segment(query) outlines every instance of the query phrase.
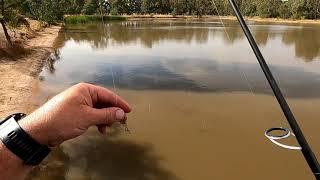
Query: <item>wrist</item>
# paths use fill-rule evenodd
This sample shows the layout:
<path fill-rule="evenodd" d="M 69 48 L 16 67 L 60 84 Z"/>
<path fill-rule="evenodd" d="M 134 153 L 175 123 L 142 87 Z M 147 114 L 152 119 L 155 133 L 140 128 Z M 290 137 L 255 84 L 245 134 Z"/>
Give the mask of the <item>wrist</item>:
<path fill-rule="evenodd" d="M 46 129 L 44 124 L 39 121 L 38 121 L 31 116 L 27 116 L 19 121 L 19 124 L 22 129 L 37 142 L 42 145 L 49 146 L 48 133 L 47 129 Z"/>
<path fill-rule="evenodd" d="M 22 164 L 23 161 L 15 155 L 4 145 L 2 141 L 0 141 L 0 162 L 6 162 L 17 161 Z"/>
<path fill-rule="evenodd" d="M 31 166 L 28 166 L 22 163 L 24 162 L 14 154 L 0 141 L 0 169 L 1 179 L 7 180 L 12 179 L 21 179 L 21 180 L 25 179 L 28 172 L 32 169 Z"/>
<path fill-rule="evenodd" d="M 28 165 L 33 166 L 39 165 L 44 158 L 50 153 L 50 149 L 45 145 L 44 141 L 40 140 L 43 138 L 37 138 L 39 134 L 30 133 L 29 128 L 29 123 L 25 127 L 23 122 L 28 122 L 26 121 L 21 122 L 22 126 L 19 123 L 20 119 L 21 121 L 26 114 L 21 113 L 17 113 L 9 116 L 3 121 L 1 122 L 0 129 L 0 138 L 4 145 L 14 154 L 22 160 L 24 164 Z M 26 128 L 27 132 L 24 130 Z M 43 144 L 38 143 L 42 142 Z M 21 128 L 24 127 L 24 129 Z"/>

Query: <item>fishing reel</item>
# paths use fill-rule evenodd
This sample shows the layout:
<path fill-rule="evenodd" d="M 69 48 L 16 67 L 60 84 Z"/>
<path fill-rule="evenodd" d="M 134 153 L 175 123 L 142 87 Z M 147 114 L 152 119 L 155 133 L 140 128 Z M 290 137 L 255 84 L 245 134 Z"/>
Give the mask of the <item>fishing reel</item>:
<path fill-rule="evenodd" d="M 276 128 L 272 128 L 268 129 L 265 133 L 265 135 L 270 141 L 278 146 L 279 146 L 286 149 L 295 150 L 302 150 L 302 148 L 297 146 L 291 146 L 280 143 L 277 141 L 280 140 L 285 139 L 290 137 L 291 135 L 295 137 L 294 133 L 293 133 L 287 128 L 278 127 Z M 275 132 L 277 132 L 281 134 L 274 135 Z"/>

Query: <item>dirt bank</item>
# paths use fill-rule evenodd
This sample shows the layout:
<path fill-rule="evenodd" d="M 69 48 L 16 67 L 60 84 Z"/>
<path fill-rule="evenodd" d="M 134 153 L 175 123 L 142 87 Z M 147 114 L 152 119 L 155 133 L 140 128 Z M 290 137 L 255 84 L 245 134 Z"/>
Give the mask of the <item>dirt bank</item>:
<path fill-rule="evenodd" d="M 52 45 L 59 32 L 60 28 L 59 26 L 54 26 L 47 28 L 42 31 L 37 33 L 36 37 L 25 41 L 23 46 L 27 49 L 28 53 L 27 54 L 17 58 L 3 57 L 0 56 L 0 119 L 11 113 L 16 112 L 26 112 L 27 104 L 29 98 L 30 98 L 35 86 L 38 81 L 38 75 L 47 59 L 53 51 Z"/>
<path fill-rule="evenodd" d="M 204 16 L 200 18 L 196 16 L 189 16 L 179 15 L 175 16 L 171 15 L 129 15 L 125 17 L 131 20 L 148 19 L 184 19 L 189 20 L 200 19 L 205 20 L 220 19 L 218 18 L 229 20 L 236 20 L 236 17 L 234 16 L 220 16 L 222 17 L 216 16 Z M 307 20 L 291 19 L 271 18 L 251 17 L 245 17 L 246 20 L 252 21 L 265 22 L 284 23 L 292 23 L 311 24 L 320 24 L 320 20 Z"/>

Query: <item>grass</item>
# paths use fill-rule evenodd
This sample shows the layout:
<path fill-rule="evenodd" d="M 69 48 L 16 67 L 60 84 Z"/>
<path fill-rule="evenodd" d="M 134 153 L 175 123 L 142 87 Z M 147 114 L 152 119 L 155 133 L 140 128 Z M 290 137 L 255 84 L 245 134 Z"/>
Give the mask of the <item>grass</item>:
<path fill-rule="evenodd" d="M 16 43 L 15 43 L 11 46 L 6 43 L 0 43 L 0 57 L 3 57 L 14 58 L 12 59 L 17 58 L 27 55 L 25 54 L 29 54 L 30 50 L 26 49 L 25 48 L 22 44 Z M 0 40 L 1 42 L 1 38 Z"/>
<path fill-rule="evenodd" d="M 67 16 L 64 18 L 64 22 L 67 24 L 82 24 L 90 22 L 98 21 L 102 21 L 102 17 L 104 21 L 123 21 L 127 19 L 126 17 L 120 16 L 115 16 L 103 15 L 105 16 L 97 15 L 75 15 L 71 16 Z"/>

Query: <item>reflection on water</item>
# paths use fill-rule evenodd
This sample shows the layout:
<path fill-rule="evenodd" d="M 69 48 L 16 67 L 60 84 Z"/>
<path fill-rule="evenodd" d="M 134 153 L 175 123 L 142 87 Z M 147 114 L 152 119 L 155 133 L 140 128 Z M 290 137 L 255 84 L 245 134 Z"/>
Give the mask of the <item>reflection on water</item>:
<path fill-rule="evenodd" d="M 268 85 L 264 76 L 257 64 L 247 63 L 225 63 L 209 59 L 181 58 L 175 58 L 171 59 L 166 57 L 133 55 L 129 56 L 117 55 L 119 56 L 110 56 L 103 62 L 96 61 L 94 66 L 88 65 L 82 65 L 78 66 L 75 61 L 71 71 L 60 69 L 60 73 L 53 76 L 42 76 L 46 83 L 53 85 L 60 85 L 66 83 L 71 85 L 83 81 L 110 87 L 115 83 L 116 88 L 138 90 L 175 90 L 205 92 L 225 92 L 254 91 L 254 93 L 273 94 Z M 297 67 L 287 66 L 272 66 L 269 66 L 279 81 L 283 93 L 288 97 L 296 97 L 311 98 L 320 96 L 320 74 L 313 72 L 309 72 Z M 54 60 L 50 58 L 47 64 L 46 69 L 51 73 L 55 73 Z M 103 58 L 96 55 L 96 59 Z M 121 62 L 117 61 L 121 58 Z"/>
<path fill-rule="evenodd" d="M 302 28 L 295 30 L 290 30 L 286 33 L 283 36 L 283 42 L 286 44 L 295 46 L 295 50 L 296 56 L 302 58 L 307 62 L 314 60 L 317 58 L 319 59 L 320 53 L 320 27 L 316 27 L 318 28 Z"/>
<path fill-rule="evenodd" d="M 66 26 L 56 42 L 56 51 L 48 62 L 40 76 L 41 80 L 39 91 L 34 95 L 40 105 L 49 97 L 78 82 L 84 81 L 109 87 L 128 100 L 133 106 L 134 111 L 129 118 L 129 124 L 132 134 L 112 134 L 107 137 L 101 137 L 93 128 L 84 136 L 65 143 L 54 152 L 44 167 L 30 175 L 34 179 L 73 179 L 154 180 L 161 179 L 176 180 L 246 179 L 308 179 L 312 177 L 300 153 L 289 152 L 273 146 L 263 136 L 264 130 L 276 126 L 287 126 L 279 107 L 271 95 L 271 91 L 239 26 L 236 21 L 225 21 L 223 25 L 218 21 L 182 21 L 133 21 Z M 320 150 L 317 120 L 320 114 L 317 110 L 320 93 L 320 27 L 315 25 L 286 25 L 250 22 L 250 26 L 258 43 L 283 91 L 292 106 L 295 113 L 315 150 Z M 290 162 L 285 168 L 283 162 Z"/>
<path fill-rule="evenodd" d="M 63 146 L 63 149 L 59 148 L 53 150 L 53 154 L 49 158 L 49 166 L 46 170 L 51 174 L 40 174 L 35 171 L 31 173 L 32 179 L 105 179 L 120 180 L 124 179 L 141 180 L 177 180 L 176 176 L 159 165 L 163 159 L 154 153 L 152 145 L 148 143 L 140 144 L 124 139 L 114 138 L 119 136 L 119 132 L 108 133 L 108 139 L 101 138 L 99 135 L 93 133 L 92 129 L 82 137 Z"/>
<path fill-rule="evenodd" d="M 146 47 L 152 48 L 153 45 L 165 40 L 188 43 L 191 43 L 193 40 L 199 44 L 205 44 L 210 39 L 216 36 L 221 37 L 227 43 L 233 43 L 238 40 L 245 40 L 241 28 L 238 27 L 237 22 L 233 21 L 227 21 L 222 24 L 218 22 L 191 22 L 187 21 L 183 22 L 179 22 L 171 21 L 167 22 L 133 21 L 127 21 L 127 22 L 104 24 L 88 24 L 80 26 L 69 26 L 65 28 L 66 33 L 62 33 L 59 40 L 56 45 L 59 48 L 63 47 L 68 40 L 73 40 L 77 42 L 88 42 L 94 48 L 107 48 L 111 43 L 115 43 L 121 45 L 140 42 Z M 256 40 L 259 45 L 266 45 L 268 41 L 277 38 L 281 39 L 283 44 L 288 45 L 294 45 L 295 49 L 295 55 L 308 62 L 320 57 L 320 26 L 316 25 L 282 25 L 266 24 L 262 25 L 251 24 L 250 28 L 252 29 Z M 225 24 L 226 28 L 224 32 L 223 28 Z"/>
<path fill-rule="evenodd" d="M 136 21 L 127 21 L 129 22 L 90 24 L 79 26 L 67 26 L 56 44 L 58 51 L 62 51 L 62 59 L 68 59 L 68 62 L 58 63 L 59 72 L 52 76 L 43 73 L 48 84 L 73 84 L 81 81 L 85 81 L 110 86 L 113 82 L 111 74 L 115 72 L 117 87 L 129 89 L 157 89 L 203 91 L 247 91 L 253 88 L 256 93 L 271 93 L 244 36 L 241 30 L 235 21 L 227 21 L 223 24 L 212 22 L 166 21 L 162 22 Z M 317 61 L 320 57 L 320 27 L 313 25 L 289 25 L 251 24 L 251 28 L 267 60 L 286 95 L 292 97 L 317 97 L 320 88 L 318 70 L 320 65 Z M 309 87 L 313 87 L 308 95 L 303 91 Z M 51 74 L 55 72 L 54 64 L 50 65 Z M 72 71 L 64 66 L 73 66 Z M 304 63 L 314 61 L 313 65 Z M 56 53 L 58 60 L 60 55 Z M 227 26 L 225 31 L 223 25 Z"/>

